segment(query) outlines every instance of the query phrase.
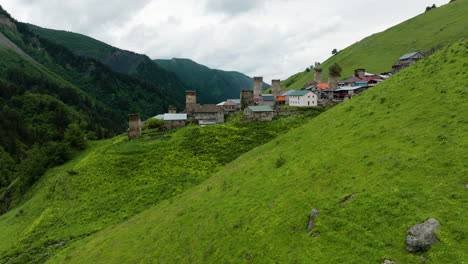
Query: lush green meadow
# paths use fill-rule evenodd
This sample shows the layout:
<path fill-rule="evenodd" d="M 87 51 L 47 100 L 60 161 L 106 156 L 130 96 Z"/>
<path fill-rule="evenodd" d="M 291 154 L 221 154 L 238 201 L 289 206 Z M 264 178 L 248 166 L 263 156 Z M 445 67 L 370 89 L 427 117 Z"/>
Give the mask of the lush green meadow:
<path fill-rule="evenodd" d="M 342 79 L 346 79 L 354 74 L 354 69 L 363 68 L 368 72 L 376 74 L 392 70 L 392 65 L 404 54 L 417 51 L 424 51 L 440 45 L 449 45 L 456 41 L 468 36 L 468 15 L 468 0 L 458 0 L 451 3 L 429 11 L 393 27 L 380 33 L 374 34 L 342 50 L 336 55 L 331 57 L 318 67 L 323 69 L 323 80 L 325 83 L 328 79 L 328 69 L 332 64 L 337 63 L 343 68 Z M 314 80 L 314 71 L 297 73 L 286 80 L 282 82 L 282 90 L 300 89 L 308 82 Z"/>
<path fill-rule="evenodd" d="M 73 159 L 64 165 L 50 169 L 27 194 L 23 203 L 4 215 L 0 216 L 0 225 L 3 229 L 0 233 L 0 263 L 6 263 L 8 257 L 15 257 L 7 263 L 19 263 L 42 262 L 64 247 L 53 246 L 63 240 L 67 240 L 66 245 L 72 244 L 83 238 L 103 229 L 122 222 L 160 202 L 176 196 L 188 189 L 201 183 L 225 165 L 251 149 L 261 145 L 290 130 L 301 125 L 326 109 L 309 110 L 303 115 L 281 117 L 272 122 L 241 123 L 235 118 L 226 124 L 206 127 L 190 126 L 176 131 L 162 132 L 147 130 L 141 139 L 129 141 L 125 135 L 102 141 L 91 141 L 85 151 L 77 153 Z"/>
<path fill-rule="evenodd" d="M 58 253 L 48 263 L 382 263 L 385 258 L 401 263 L 463 263 L 467 261 L 468 229 L 467 196 L 468 123 L 467 116 L 468 42 L 459 42 L 418 63 L 365 93 L 328 111 L 299 128 L 247 153 L 226 166 L 207 181 L 165 201 L 117 226 L 100 231 Z M 426 254 L 410 254 L 405 250 L 406 232 L 408 228 L 432 217 L 438 219 L 442 225 L 437 234 L 439 241 Z M 313 208 L 320 210 L 315 227 L 311 232 L 307 231 L 308 216 Z M 341 205 L 345 199 L 354 193 L 354 198 Z M 141 171 L 147 164 L 134 168 Z"/>

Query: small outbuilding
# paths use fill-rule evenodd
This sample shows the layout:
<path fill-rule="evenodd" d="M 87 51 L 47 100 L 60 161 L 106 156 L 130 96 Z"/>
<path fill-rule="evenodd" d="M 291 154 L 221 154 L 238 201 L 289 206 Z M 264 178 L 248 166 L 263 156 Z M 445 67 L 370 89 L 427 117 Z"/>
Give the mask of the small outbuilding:
<path fill-rule="evenodd" d="M 185 113 L 178 113 L 180 114 L 174 113 L 167 113 L 163 115 L 157 115 L 155 118 L 159 119 L 164 121 L 164 127 L 168 130 L 176 129 L 181 128 L 186 126 L 187 118 L 187 114 Z"/>
<path fill-rule="evenodd" d="M 276 116 L 276 112 L 271 108 L 271 106 L 266 105 L 262 105 L 260 106 L 250 106 L 244 110 L 244 116 L 248 118 L 250 118 L 256 121 L 271 121 Z"/>

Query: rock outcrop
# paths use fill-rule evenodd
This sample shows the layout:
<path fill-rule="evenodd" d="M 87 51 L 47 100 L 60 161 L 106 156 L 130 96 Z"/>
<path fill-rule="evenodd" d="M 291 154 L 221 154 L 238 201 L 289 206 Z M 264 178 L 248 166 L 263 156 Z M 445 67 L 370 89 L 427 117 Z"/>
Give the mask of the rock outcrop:
<path fill-rule="evenodd" d="M 311 231 L 314 227 L 316 218 L 319 212 L 318 210 L 314 209 L 313 209 L 309 217 L 308 230 L 309 231 Z"/>
<path fill-rule="evenodd" d="M 409 229 L 408 228 L 407 234 L 406 249 L 410 252 L 414 253 L 419 252 L 424 252 L 430 249 L 431 245 L 432 245 L 438 241 L 435 235 L 436 229 L 441 225 L 436 219 L 432 218 L 425 222 L 420 224 L 415 225 Z"/>

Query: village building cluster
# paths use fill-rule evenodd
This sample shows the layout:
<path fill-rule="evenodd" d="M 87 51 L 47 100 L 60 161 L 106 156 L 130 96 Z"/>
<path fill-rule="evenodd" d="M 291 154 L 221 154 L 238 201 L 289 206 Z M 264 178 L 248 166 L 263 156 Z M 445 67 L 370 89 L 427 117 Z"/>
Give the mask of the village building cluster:
<path fill-rule="evenodd" d="M 180 128 L 192 123 L 203 126 L 224 123 L 226 116 L 242 112 L 244 116 L 244 121 L 270 121 L 281 112 L 280 107 L 286 105 L 297 107 L 311 107 L 324 106 L 330 103 L 346 101 L 368 89 L 373 87 L 389 78 L 394 74 L 410 66 L 425 56 L 418 52 L 402 55 L 393 66 L 393 72 L 377 74 L 368 73 L 365 69 L 356 69 L 353 76 L 344 80 L 338 80 L 330 74 L 327 83 L 322 82 L 322 69 L 316 68 L 314 74 L 314 81 L 307 82 L 301 90 L 280 91 L 280 80 L 272 80 L 271 89 L 271 94 L 263 94 L 263 77 L 254 77 L 253 90 L 240 90 L 240 99 L 228 99 L 217 104 L 197 104 L 197 96 L 196 91 L 186 91 L 186 108 L 184 113 L 177 113 L 176 108 L 170 108 L 167 113 L 152 117 L 164 121 L 164 128 L 168 130 Z M 138 115 L 129 115 L 129 138 L 137 138 L 141 136 L 141 129 L 142 123 Z"/>

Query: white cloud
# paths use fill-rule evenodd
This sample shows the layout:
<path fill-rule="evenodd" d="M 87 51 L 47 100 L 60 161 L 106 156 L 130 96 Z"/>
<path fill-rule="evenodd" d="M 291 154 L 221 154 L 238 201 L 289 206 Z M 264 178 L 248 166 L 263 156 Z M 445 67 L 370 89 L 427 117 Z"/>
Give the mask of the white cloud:
<path fill-rule="evenodd" d="M 146 54 L 153 58 L 165 58 L 180 57 L 189 58 L 213 68 L 239 71 L 252 76 L 264 76 L 267 81 L 278 78 L 285 79 L 317 61 L 323 61 L 330 56 L 333 48 L 341 49 L 371 34 L 384 30 L 405 20 L 424 12 L 425 7 L 434 3 L 440 6 L 449 0 L 417 0 L 413 1 L 395 0 L 391 2 L 367 0 L 344 1 L 338 0 L 317 1 L 301 0 L 156 0 L 109 1 L 89 0 L 3 0 L 2 6 L 19 20 L 50 28 L 68 30 L 86 34 L 120 48 Z"/>

